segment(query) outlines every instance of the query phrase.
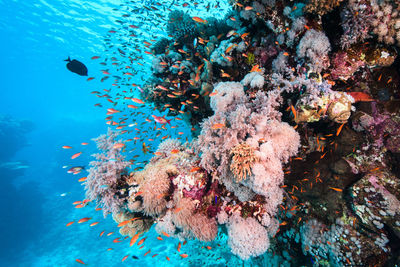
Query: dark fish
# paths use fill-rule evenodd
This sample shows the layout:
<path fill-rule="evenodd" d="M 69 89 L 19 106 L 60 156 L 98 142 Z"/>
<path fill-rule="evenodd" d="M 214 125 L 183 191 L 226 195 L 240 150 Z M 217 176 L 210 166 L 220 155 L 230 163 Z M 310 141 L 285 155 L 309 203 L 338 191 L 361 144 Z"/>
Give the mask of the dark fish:
<path fill-rule="evenodd" d="M 138 259 L 138 257 L 133 255 L 132 258 L 134 259 Z"/>
<path fill-rule="evenodd" d="M 82 63 L 81 62 L 74 59 L 75 60 L 71 60 L 69 56 L 68 58 L 69 59 L 63 60 L 68 62 L 66 66 L 68 70 L 82 76 L 88 76 L 88 70 L 86 66 Z"/>

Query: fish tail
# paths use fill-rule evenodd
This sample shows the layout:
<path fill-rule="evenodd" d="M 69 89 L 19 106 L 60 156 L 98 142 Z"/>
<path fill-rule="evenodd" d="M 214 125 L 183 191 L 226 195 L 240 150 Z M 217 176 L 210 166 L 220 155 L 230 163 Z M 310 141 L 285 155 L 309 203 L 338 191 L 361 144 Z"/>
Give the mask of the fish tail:
<path fill-rule="evenodd" d="M 70 62 L 71 61 L 69 55 L 68 58 L 65 60 L 63 61 L 66 61 Z"/>

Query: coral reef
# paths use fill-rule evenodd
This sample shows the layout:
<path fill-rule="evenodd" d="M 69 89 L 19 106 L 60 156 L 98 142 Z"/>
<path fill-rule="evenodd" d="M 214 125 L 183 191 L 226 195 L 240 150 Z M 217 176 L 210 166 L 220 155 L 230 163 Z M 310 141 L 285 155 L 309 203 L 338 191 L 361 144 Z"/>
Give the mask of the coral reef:
<path fill-rule="evenodd" d="M 130 170 L 123 156 L 127 151 L 115 147 L 117 135 L 111 132 L 97 140 L 102 153 L 96 156 L 86 183 L 88 199 L 99 201 L 105 213 L 112 213 L 115 222 L 125 225 L 119 230 L 122 235 L 132 236 L 146 232 L 153 226 L 158 233 L 183 240 L 194 239 L 211 243 L 224 237 L 232 253 L 256 266 L 267 266 L 271 259 L 293 266 L 382 266 L 395 259 L 394 255 L 400 251 L 399 242 L 400 112 L 400 81 L 398 47 L 400 40 L 399 3 L 387 0 L 307 1 L 303 3 L 281 0 L 229 0 L 232 8 L 222 20 L 194 17 L 180 10 L 173 10 L 169 13 L 167 29 L 170 38 L 161 39 L 152 46 L 152 74 L 140 89 L 140 95 L 156 109 L 185 122 L 191 129 L 192 139 L 183 144 L 173 130 L 167 134 L 141 170 Z M 170 127 L 169 120 L 158 129 L 157 122 L 153 130 L 161 131 Z"/>

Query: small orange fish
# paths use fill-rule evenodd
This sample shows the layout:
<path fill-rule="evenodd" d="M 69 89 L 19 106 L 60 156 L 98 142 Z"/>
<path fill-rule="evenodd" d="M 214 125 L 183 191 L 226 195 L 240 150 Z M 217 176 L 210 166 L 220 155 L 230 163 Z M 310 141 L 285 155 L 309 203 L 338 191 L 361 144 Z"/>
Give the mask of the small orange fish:
<path fill-rule="evenodd" d="M 73 147 L 71 146 L 62 146 L 63 149 L 71 149 Z"/>
<path fill-rule="evenodd" d="M 192 172 L 196 172 L 200 170 L 202 168 L 198 167 L 194 167 L 189 171 Z"/>
<path fill-rule="evenodd" d="M 151 249 L 149 249 L 144 255 L 144 256 L 148 255 L 151 251 Z"/>
<path fill-rule="evenodd" d="M 170 237 L 170 235 L 163 231 L 162 230 L 162 234 L 167 237 Z"/>
<path fill-rule="evenodd" d="M 179 153 L 180 150 L 178 149 L 172 149 L 171 152 L 171 154 L 175 154 Z"/>
<path fill-rule="evenodd" d="M 84 142 L 82 142 L 81 145 L 88 145 L 90 143 Z"/>
<path fill-rule="evenodd" d="M 188 254 L 181 254 L 179 255 L 183 258 L 187 258 L 188 256 Z"/>
<path fill-rule="evenodd" d="M 137 240 L 140 234 L 141 233 L 137 233 L 131 238 L 130 242 L 130 246 L 131 246 L 136 243 Z"/>
<path fill-rule="evenodd" d="M 124 226 L 130 222 L 139 219 L 137 218 L 131 218 L 133 219 L 126 220 L 118 224 L 117 227 L 121 227 Z"/>
<path fill-rule="evenodd" d="M 104 236 L 102 235 L 106 232 L 104 231 L 102 231 L 99 236 L 102 237 L 100 236 Z"/>
<path fill-rule="evenodd" d="M 166 260 L 170 261 L 170 259 L 167 255 L 166 258 Z"/>
<path fill-rule="evenodd" d="M 193 20 L 199 23 L 205 23 L 203 24 L 207 23 L 207 21 L 199 17 L 192 17 Z"/>
<path fill-rule="evenodd" d="M 75 261 L 81 264 L 86 265 L 82 260 L 78 259 L 75 260 Z"/>
<path fill-rule="evenodd" d="M 95 222 L 91 224 L 90 223 L 90 227 L 92 227 L 98 224 L 100 222 Z"/>
<path fill-rule="evenodd" d="M 179 242 L 177 249 L 178 252 L 180 252 L 181 247 L 181 243 Z"/>
<path fill-rule="evenodd" d="M 164 239 L 160 236 L 157 236 L 157 239 L 161 241 Z"/>
<path fill-rule="evenodd" d="M 338 192 L 342 192 L 343 190 L 338 188 L 330 187 L 330 189 L 331 189 Z"/>
<path fill-rule="evenodd" d="M 340 133 L 345 123 L 344 123 L 340 125 L 336 133 L 336 135 L 337 137 Z"/>
<path fill-rule="evenodd" d="M 136 98 L 132 98 L 131 100 L 136 103 L 139 104 L 143 104 L 145 103 L 141 100 Z"/>
<path fill-rule="evenodd" d="M 71 159 L 74 159 L 78 157 L 82 154 L 82 152 L 78 152 L 80 153 L 77 153 L 71 156 Z"/>
<path fill-rule="evenodd" d="M 258 63 L 257 65 L 253 66 L 250 72 L 262 72 L 261 68 L 260 70 Z"/>
<path fill-rule="evenodd" d="M 121 261 L 121 262 L 125 261 L 128 257 L 130 255 L 127 255 L 123 257 Z"/>
<path fill-rule="evenodd" d="M 143 245 L 143 243 L 146 239 L 148 237 L 145 237 L 139 241 L 137 245 L 140 246 L 142 243 Z"/>
<path fill-rule="evenodd" d="M 73 224 L 75 222 L 73 221 L 70 222 L 66 224 L 67 227 Z"/>
<path fill-rule="evenodd" d="M 87 178 L 88 177 L 83 177 L 79 179 L 78 182 L 82 182 L 86 180 Z"/>
<path fill-rule="evenodd" d="M 109 236 L 113 234 L 115 232 L 111 232 L 106 235 Z"/>
<path fill-rule="evenodd" d="M 79 223 L 83 223 L 88 221 L 92 218 L 86 217 L 81 219 L 77 222 Z"/>
<path fill-rule="evenodd" d="M 216 129 L 220 129 L 225 127 L 225 124 L 223 123 L 217 123 L 213 125 L 212 126 L 211 128 L 215 130 Z"/>

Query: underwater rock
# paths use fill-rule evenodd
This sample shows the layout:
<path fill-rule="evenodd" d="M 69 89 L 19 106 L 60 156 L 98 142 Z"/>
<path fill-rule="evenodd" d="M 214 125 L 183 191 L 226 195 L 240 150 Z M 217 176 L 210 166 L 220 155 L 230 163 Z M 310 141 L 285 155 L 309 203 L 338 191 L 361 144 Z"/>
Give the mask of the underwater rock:
<path fill-rule="evenodd" d="M 367 225 L 369 229 L 378 232 L 386 226 L 389 227 L 400 239 L 400 183 L 399 179 L 389 172 L 385 170 L 381 171 L 377 171 L 366 174 L 365 176 L 351 187 L 351 192 L 353 208 L 354 211 L 361 220 L 363 224 Z"/>

